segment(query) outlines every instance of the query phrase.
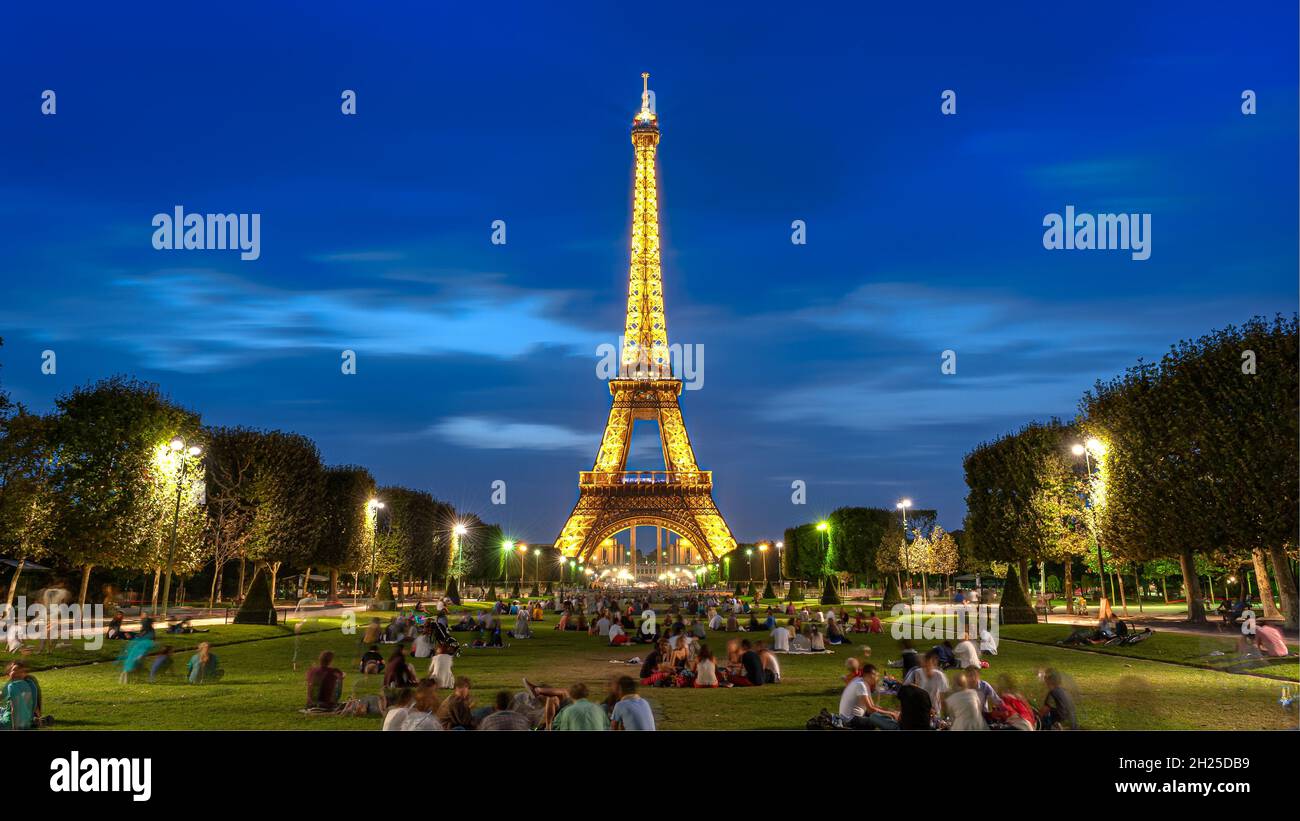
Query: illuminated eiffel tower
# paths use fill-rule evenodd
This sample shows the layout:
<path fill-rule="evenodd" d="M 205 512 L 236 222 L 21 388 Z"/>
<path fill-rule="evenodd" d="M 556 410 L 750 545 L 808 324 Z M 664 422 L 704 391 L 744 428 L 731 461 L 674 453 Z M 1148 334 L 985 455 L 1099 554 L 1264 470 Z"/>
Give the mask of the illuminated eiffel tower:
<path fill-rule="evenodd" d="M 661 134 L 648 87 L 648 74 L 643 74 L 642 108 L 634 117 L 631 132 L 636 168 L 626 320 L 618 377 L 608 381 L 613 401 L 593 470 L 579 473 L 579 498 L 555 544 L 563 556 L 588 561 L 599 547 L 607 550 L 613 535 L 631 527 L 652 526 L 678 534 L 678 554 L 686 557 L 686 564 L 710 562 L 737 545 L 712 496 L 712 472 L 699 469 L 679 408 L 682 380 L 674 378 L 666 331 L 660 258 L 656 168 L 656 153 Z M 658 424 L 665 469 L 661 471 L 626 471 L 626 466 L 634 420 L 654 419 Z"/>

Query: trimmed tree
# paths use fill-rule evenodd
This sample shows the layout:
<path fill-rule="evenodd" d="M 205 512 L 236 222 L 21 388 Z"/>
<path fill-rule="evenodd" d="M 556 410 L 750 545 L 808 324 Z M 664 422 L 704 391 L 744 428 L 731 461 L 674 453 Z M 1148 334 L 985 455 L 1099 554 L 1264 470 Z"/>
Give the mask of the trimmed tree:
<path fill-rule="evenodd" d="M 889 573 L 886 577 L 886 585 L 882 600 L 882 608 L 887 610 L 904 601 L 897 583 L 897 578 L 895 574 Z"/>
<path fill-rule="evenodd" d="M 1000 622 L 1004 624 L 1037 624 L 1037 615 L 1027 599 L 1016 569 L 1014 565 L 1009 565 L 1000 604 Z"/>
<path fill-rule="evenodd" d="M 253 578 L 244 601 L 233 619 L 235 624 L 245 624 L 272 625 L 277 624 L 277 616 L 272 598 L 270 572 L 264 568 L 260 567 L 255 569 Z"/>
<path fill-rule="evenodd" d="M 832 576 L 828 575 L 825 579 L 823 590 L 820 599 L 820 603 L 824 605 L 833 605 L 840 604 L 840 599 L 835 589 Z"/>

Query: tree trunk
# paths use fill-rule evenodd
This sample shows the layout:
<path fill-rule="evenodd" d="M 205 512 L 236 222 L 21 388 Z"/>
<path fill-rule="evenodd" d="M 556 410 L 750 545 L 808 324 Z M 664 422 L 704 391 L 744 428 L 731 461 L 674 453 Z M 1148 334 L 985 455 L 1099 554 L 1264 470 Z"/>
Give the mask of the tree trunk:
<path fill-rule="evenodd" d="M 84 609 L 86 604 L 86 600 L 91 571 L 94 565 L 92 564 L 84 565 L 78 600 L 79 606 Z"/>
<path fill-rule="evenodd" d="M 246 563 L 244 557 L 240 557 L 240 568 L 237 592 L 237 601 L 242 604 L 245 594 L 245 577 Z"/>
<path fill-rule="evenodd" d="M 1167 577 L 1162 576 L 1161 581 L 1162 588 L 1162 592 L 1165 604 L 1169 604 L 1169 598 L 1167 588 Z"/>
<path fill-rule="evenodd" d="M 220 565 L 214 565 L 213 576 L 212 582 L 210 587 L 209 606 L 210 611 L 215 609 L 216 594 L 220 573 Z"/>
<path fill-rule="evenodd" d="M 10 607 L 12 607 L 15 597 L 18 584 L 26 558 L 26 555 L 18 557 L 18 565 L 8 591 L 5 612 L 7 613 Z"/>
<path fill-rule="evenodd" d="M 1280 596 L 1282 613 L 1287 627 L 1294 629 L 1297 625 L 1297 618 L 1300 613 L 1300 602 L 1298 596 L 1296 576 L 1292 572 L 1291 565 L 1282 547 L 1276 544 L 1269 547 L 1268 552 L 1273 565 L 1275 580 Z"/>
<path fill-rule="evenodd" d="M 310 585 L 311 566 L 309 564 L 305 569 L 302 589 L 299 597 L 305 597 L 309 595 Z"/>
<path fill-rule="evenodd" d="M 1263 550 L 1256 547 L 1252 552 L 1252 559 L 1258 591 L 1262 601 L 1263 617 L 1267 619 L 1276 619 L 1281 617 L 1274 598 L 1273 587 L 1269 577 Z"/>
<path fill-rule="evenodd" d="M 330 601 L 338 601 L 338 582 L 339 574 L 337 569 L 330 569 L 329 597 Z"/>
<path fill-rule="evenodd" d="M 1129 615 L 1127 610 L 1126 597 L 1122 577 L 1116 570 L 1113 574 L 1113 580 L 1112 587 L 1118 584 L 1122 610 L 1125 616 Z"/>
<path fill-rule="evenodd" d="M 1144 611 L 1143 604 L 1143 590 L 1137 564 L 1135 563 L 1133 568 L 1135 583 L 1135 588 L 1137 599 L 1138 608 L 1140 613 Z"/>
<path fill-rule="evenodd" d="M 1215 596 L 1213 582 L 1212 577 L 1207 573 L 1207 579 L 1209 595 L 1209 599 L 1211 602 L 1215 601 Z"/>
<path fill-rule="evenodd" d="M 151 596 L 151 608 L 155 614 L 157 614 L 158 600 L 160 593 L 161 571 L 161 567 L 156 566 L 154 570 L 154 575 Z"/>
<path fill-rule="evenodd" d="M 1073 585 L 1072 562 L 1072 557 L 1067 555 L 1064 564 L 1064 591 L 1066 602 L 1066 610 L 1067 614 L 1074 615 Z"/>
<path fill-rule="evenodd" d="M 1032 592 L 1029 579 L 1029 562 L 1027 558 L 1021 558 L 1018 563 L 1019 581 L 1022 587 L 1022 591 L 1032 602 Z"/>
<path fill-rule="evenodd" d="M 1206 616 L 1203 604 L 1201 600 L 1201 591 L 1198 577 L 1195 571 L 1195 559 L 1191 550 L 1185 550 L 1180 554 L 1179 559 L 1186 591 L 1187 613 L 1187 620 L 1192 623 L 1202 624 L 1206 622 Z"/>

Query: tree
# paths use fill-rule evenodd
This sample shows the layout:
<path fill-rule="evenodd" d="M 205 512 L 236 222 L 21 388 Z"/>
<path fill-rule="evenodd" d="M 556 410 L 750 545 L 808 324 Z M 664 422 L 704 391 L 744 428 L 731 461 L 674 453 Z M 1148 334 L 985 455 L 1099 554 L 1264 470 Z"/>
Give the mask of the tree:
<path fill-rule="evenodd" d="M 63 561 L 82 568 L 79 602 L 84 605 L 91 571 L 95 566 L 128 567 L 157 567 L 164 505 L 162 495 L 167 491 L 178 459 L 190 459 L 187 453 L 173 454 L 166 444 L 178 435 L 188 443 L 201 443 L 202 431 L 198 415 L 167 400 L 156 386 L 116 376 L 76 390 L 55 402 L 59 413 L 53 431 L 55 462 L 49 479 L 55 500 L 54 542 Z M 193 495 L 182 494 L 187 522 L 197 509 Z M 189 473 L 196 486 L 203 475 L 199 461 L 193 458 Z"/>
<path fill-rule="evenodd" d="M 875 563 L 875 554 L 880 544 L 882 535 L 889 525 L 894 512 L 882 509 L 861 507 L 842 507 L 837 509 L 828 517 L 829 532 L 834 534 L 834 551 L 830 558 L 831 570 L 857 575 L 863 574 L 874 575 L 876 570 Z"/>
<path fill-rule="evenodd" d="M 52 417 L 29 414 L 22 407 L 12 414 L 5 411 L 6 398 L 0 392 L 0 549 L 17 557 L 17 565 L 7 593 L 6 606 L 12 606 L 26 560 L 40 560 L 47 551 L 49 539 L 53 529 L 54 494 L 50 482 L 50 476 L 53 465 L 53 440 L 54 421 Z"/>
<path fill-rule="evenodd" d="M 1296 317 L 1259 318 L 1174 345 L 1158 363 L 1140 362 L 1115 379 L 1098 383 L 1081 401 L 1085 429 L 1108 446 L 1100 468 L 1105 500 L 1098 511 L 1098 529 L 1105 545 L 1123 557 L 1139 561 L 1177 557 L 1187 590 L 1189 620 L 1205 621 L 1196 554 L 1216 552 L 1244 565 L 1258 548 L 1270 556 L 1288 624 L 1295 626 L 1298 606 L 1295 578 L 1285 551 L 1299 539 L 1300 465 L 1296 444 L 1300 434 L 1295 412 L 1300 395 L 1297 365 L 1298 339 Z M 1168 515 L 1174 499 L 1179 515 Z"/>
<path fill-rule="evenodd" d="M 268 567 L 255 567 L 248 593 L 232 621 L 236 624 L 246 624 L 273 625 L 277 623 L 277 613 L 274 607 L 272 577 Z"/>
<path fill-rule="evenodd" d="M 944 576 L 946 585 L 946 578 L 957 571 L 959 558 L 957 543 L 952 535 L 941 527 L 936 525 L 930 535 L 926 569 L 930 574 Z"/>
<path fill-rule="evenodd" d="M 225 566 L 237 557 L 243 567 L 245 550 L 254 511 L 251 502 L 254 471 L 254 450 L 256 433 L 238 428 L 215 428 L 208 431 L 207 480 L 207 512 L 208 518 L 207 539 L 213 562 L 213 576 L 210 587 L 209 606 L 215 606 L 216 599 L 222 592 Z M 243 600 L 244 579 L 241 572 L 236 598 Z"/>
<path fill-rule="evenodd" d="M 314 553 L 312 563 L 329 571 L 330 577 L 329 597 L 331 601 L 338 599 L 338 573 L 366 568 L 367 551 L 372 541 L 371 520 L 369 504 L 376 494 L 374 477 L 364 468 L 356 466 L 327 467 L 324 472 L 324 494 L 321 507 L 324 518 L 320 534 L 320 541 Z"/>
<path fill-rule="evenodd" d="M 325 477 L 316 445 L 304 436 L 279 431 L 255 432 L 250 441 L 254 458 L 253 477 L 249 502 L 253 512 L 248 532 L 247 550 L 250 560 L 264 564 L 269 574 L 268 582 L 274 596 L 280 568 L 286 564 L 310 564 L 312 556 L 320 543 L 320 530 L 326 518 L 322 507 L 325 496 Z"/>
<path fill-rule="evenodd" d="M 1008 564 L 1008 569 L 1001 599 L 999 621 L 1005 624 L 1032 624 L 1037 623 L 1037 616 L 1033 608 L 1028 602 L 1014 566 Z"/>

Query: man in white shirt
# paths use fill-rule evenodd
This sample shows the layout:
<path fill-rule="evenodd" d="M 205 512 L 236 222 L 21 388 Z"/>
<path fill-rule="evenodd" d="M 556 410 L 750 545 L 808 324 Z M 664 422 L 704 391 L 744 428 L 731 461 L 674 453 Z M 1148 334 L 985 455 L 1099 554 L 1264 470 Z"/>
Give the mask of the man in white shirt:
<path fill-rule="evenodd" d="M 789 652 L 790 648 L 790 630 L 785 626 L 779 624 L 770 633 L 773 643 L 773 651 L 778 652 Z"/>
<path fill-rule="evenodd" d="M 595 626 L 596 626 L 598 635 L 604 637 L 608 637 L 610 629 L 611 623 L 610 619 L 603 614 L 597 621 Z"/>
<path fill-rule="evenodd" d="M 911 669 L 905 677 L 903 683 L 917 686 L 927 691 L 930 697 L 932 708 L 936 714 L 940 714 L 942 699 L 949 689 L 949 685 L 946 675 L 939 669 L 937 652 L 929 651 L 922 657 L 921 664 Z"/>
<path fill-rule="evenodd" d="M 980 666 L 980 662 L 978 649 L 968 634 L 964 634 L 963 639 L 954 649 L 954 653 L 959 667 L 964 668 Z"/>

